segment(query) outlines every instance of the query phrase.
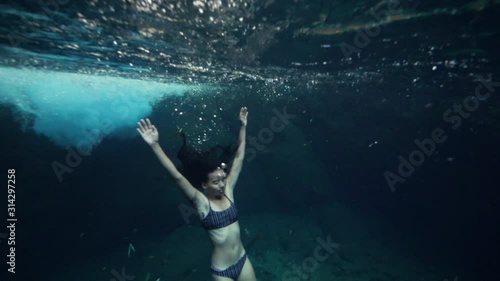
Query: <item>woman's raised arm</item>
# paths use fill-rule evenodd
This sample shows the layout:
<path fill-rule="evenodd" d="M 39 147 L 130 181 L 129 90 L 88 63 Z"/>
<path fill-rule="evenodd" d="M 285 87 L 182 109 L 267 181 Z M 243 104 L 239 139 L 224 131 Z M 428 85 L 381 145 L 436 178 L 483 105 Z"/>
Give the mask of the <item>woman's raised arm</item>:
<path fill-rule="evenodd" d="M 241 171 L 245 154 L 246 138 L 246 131 L 248 111 L 246 107 L 241 107 L 239 117 L 241 124 L 239 135 L 238 146 L 232 165 L 230 172 L 227 179 L 227 184 L 230 190 L 233 191 Z"/>
<path fill-rule="evenodd" d="M 196 196 L 199 191 L 191 185 L 191 184 L 177 169 L 173 163 L 165 153 L 162 149 L 159 144 L 159 135 L 158 131 L 154 125 L 152 125 L 149 119 L 142 119 L 138 122 L 138 126 L 137 130 L 146 143 L 150 146 L 162 165 L 166 168 L 169 173 L 176 182 L 180 188 L 190 201 L 195 201 Z"/>

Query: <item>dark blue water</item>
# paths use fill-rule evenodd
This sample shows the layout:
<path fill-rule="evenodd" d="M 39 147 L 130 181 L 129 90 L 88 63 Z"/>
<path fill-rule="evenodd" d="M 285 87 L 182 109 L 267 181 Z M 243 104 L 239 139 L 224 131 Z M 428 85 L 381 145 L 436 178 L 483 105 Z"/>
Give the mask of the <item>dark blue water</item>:
<path fill-rule="evenodd" d="M 259 280 L 438 280 L 499 280 L 499 158 L 499 22 L 499 1 L 255 1 L 161 1 L 80 1 L 58 0 L 50 1 L 5 1 L 0 4 L 0 119 L 2 124 L 1 171 L 15 170 L 15 232 L 0 228 L 2 280 L 111 280 L 124 270 L 135 280 L 209 280 L 210 244 L 197 219 L 184 220 L 182 210 L 188 203 L 135 130 L 137 119 L 149 117 L 161 132 L 160 142 L 167 155 L 174 159 L 181 142 L 177 132 L 182 127 L 197 148 L 236 142 L 238 134 L 237 114 L 241 106 L 248 106 L 249 117 L 246 161 L 235 194 L 240 215 L 242 238 Z M 304 262 L 312 256 L 318 240 L 329 236 L 341 246 L 309 272 Z M 7 236 L 15 234 L 15 274 L 8 272 L 11 247 Z M 1 219 L 3 225 L 9 225 L 6 190 Z M 290 274 L 294 264 L 308 275 Z M 273 119 L 284 126 L 276 130 Z"/>

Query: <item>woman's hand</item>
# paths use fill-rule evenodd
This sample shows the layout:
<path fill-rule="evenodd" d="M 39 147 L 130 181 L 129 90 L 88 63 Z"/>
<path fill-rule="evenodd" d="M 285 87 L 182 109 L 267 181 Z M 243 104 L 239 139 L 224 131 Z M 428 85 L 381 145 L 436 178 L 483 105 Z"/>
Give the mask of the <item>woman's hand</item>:
<path fill-rule="evenodd" d="M 242 107 L 240 110 L 239 120 L 241 121 L 242 126 L 246 126 L 247 124 L 247 119 L 248 111 L 246 107 Z"/>
<path fill-rule="evenodd" d="M 147 118 L 145 122 L 142 118 L 139 123 L 138 121 L 138 126 L 137 130 L 140 134 L 141 136 L 147 144 L 152 145 L 158 143 L 159 138 L 159 134 L 155 126 L 151 124 L 150 120 L 148 119 Z"/>

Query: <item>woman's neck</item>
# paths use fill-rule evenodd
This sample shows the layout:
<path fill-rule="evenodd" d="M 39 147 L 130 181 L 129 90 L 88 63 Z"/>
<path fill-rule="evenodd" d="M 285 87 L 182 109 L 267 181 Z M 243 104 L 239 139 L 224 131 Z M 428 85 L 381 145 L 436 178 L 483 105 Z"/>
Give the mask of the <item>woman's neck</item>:
<path fill-rule="evenodd" d="M 224 195 L 220 193 L 217 192 L 217 193 L 208 194 L 208 197 L 212 200 L 219 200 L 223 199 Z"/>

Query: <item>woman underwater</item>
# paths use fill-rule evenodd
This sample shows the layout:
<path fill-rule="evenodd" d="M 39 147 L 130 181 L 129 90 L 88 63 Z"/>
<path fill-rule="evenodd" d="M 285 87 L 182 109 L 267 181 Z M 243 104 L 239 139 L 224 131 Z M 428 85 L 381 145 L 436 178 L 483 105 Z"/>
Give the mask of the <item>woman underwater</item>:
<path fill-rule="evenodd" d="M 213 281 L 225 281 L 229 280 L 244 281 L 256 281 L 255 272 L 241 241 L 237 210 L 234 201 L 234 189 L 241 171 L 245 153 L 247 116 L 248 112 L 246 107 L 241 107 L 239 118 L 241 123 L 238 146 L 229 173 L 225 173 L 226 163 L 230 163 L 232 156 L 231 150 L 227 147 L 216 146 L 207 151 L 198 152 L 186 145 L 186 136 L 182 134 L 184 142 L 177 156 L 182 163 L 182 173 L 178 171 L 173 163 L 159 145 L 159 134 L 155 126 L 151 124 L 149 119 L 139 121 L 137 130 L 145 141 L 151 148 L 161 163 L 168 171 L 184 194 L 195 207 L 201 220 L 202 225 L 207 231 L 213 246 L 210 271 Z"/>

